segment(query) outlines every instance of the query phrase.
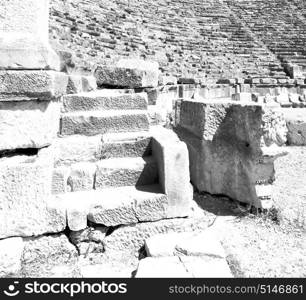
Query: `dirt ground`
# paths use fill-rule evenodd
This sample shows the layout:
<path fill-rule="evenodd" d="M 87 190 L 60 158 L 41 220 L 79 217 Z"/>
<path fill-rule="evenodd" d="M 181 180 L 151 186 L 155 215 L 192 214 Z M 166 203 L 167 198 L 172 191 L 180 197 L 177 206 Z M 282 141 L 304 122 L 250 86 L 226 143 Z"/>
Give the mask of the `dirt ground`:
<path fill-rule="evenodd" d="M 199 206 L 205 210 L 207 215 L 215 214 L 216 218 L 211 227 L 220 238 L 228 256 L 228 260 L 235 277 L 306 277 L 306 147 L 287 147 L 288 155 L 277 160 L 275 164 L 276 174 L 276 180 L 273 186 L 274 201 L 276 210 L 272 214 L 256 215 L 242 212 L 237 207 L 237 203 L 225 198 L 217 198 L 206 194 L 195 194 L 195 199 Z"/>

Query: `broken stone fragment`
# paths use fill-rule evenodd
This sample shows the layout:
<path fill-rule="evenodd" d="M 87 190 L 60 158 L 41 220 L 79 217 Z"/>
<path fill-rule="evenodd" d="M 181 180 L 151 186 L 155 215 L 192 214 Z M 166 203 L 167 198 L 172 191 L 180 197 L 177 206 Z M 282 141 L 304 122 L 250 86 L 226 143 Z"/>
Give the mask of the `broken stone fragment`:
<path fill-rule="evenodd" d="M 94 74 L 97 80 L 97 84 L 99 87 L 104 86 L 111 86 L 122 87 L 135 88 L 156 87 L 158 84 L 158 75 L 159 77 L 158 65 L 157 63 L 139 60 L 135 60 L 123 59 L 118 62 L 114 67 L 109 67 L 99 66 L 96 70 Z"/>
<path fill-rule="evenodd" d="M 287 136 L 289 145 L 297 145 L 299 146 L 306 145 L 306 119 L 304 109 L 298 108 L 288 108 L 286 109 L 282 109 L 283 114 L 284 114 L 288 130 Z"/>

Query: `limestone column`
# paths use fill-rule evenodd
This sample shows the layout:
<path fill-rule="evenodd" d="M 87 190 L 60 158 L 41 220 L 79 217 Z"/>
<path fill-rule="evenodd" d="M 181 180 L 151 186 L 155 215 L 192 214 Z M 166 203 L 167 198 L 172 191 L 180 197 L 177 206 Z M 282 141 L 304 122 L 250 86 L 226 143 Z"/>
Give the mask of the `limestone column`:
<path fill-rule="evenodd" d="M 34 70 L 59 70 L 60 66 L 59 58 L 49 45 L 48 36 L 49 6 L 49 0 L 0 0 L 0 69 L 13 70 L 27 69 Z"/>

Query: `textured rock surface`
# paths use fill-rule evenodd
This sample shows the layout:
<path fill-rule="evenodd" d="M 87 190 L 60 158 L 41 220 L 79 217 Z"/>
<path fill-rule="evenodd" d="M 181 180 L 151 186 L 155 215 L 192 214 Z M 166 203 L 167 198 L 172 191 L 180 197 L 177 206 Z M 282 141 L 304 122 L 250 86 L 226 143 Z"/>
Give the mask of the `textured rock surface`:
<path fill-rule="evenodd" d="M 180 108 L 179 133 L 183 141 L 187 143 L 189 149 L 191 177 L 193 184 L 201 191 L 205 191 L 214 194 L 223 194 L 239 201 L 249 203 L 260 208 L 263 204 L 263 201 L 272 198 L 270 193 L 264 194 L 271 182 L 273 176 L 269 176 L 264 179 L 262 175 L 267 171 L 262 171 L 262 168 L 266 170 L 269 164 L 273 167 L 273 161 L 278 157 L 277 150 L 274 146 L 275 153 L 264 153 L 262 146 L 265 145 L 263 137 L 264 132 L 263 127 L 264 124 L 262 107 L 258 105 L 248 104 L 238 104 L 235 102 L 226 101 L 228 102 L 212 101 L 207 103 L 191 101 L 183 101 Z"/>
<path fill-rule="evenodd" d="M 57 235 L 44 236 L 36 238 L 29 238 L 25 239 L 25 245 L 22 257 L 22 267 L 21 272 L 22 276 L 27 277 L 44 277 L 48 276 L 53 267 L 60 265 L 67 266 L 76 264 L 77 258 L 77 251 L 75 247 L 70 243 L 67 237 L 63 234 L 59 234 Z"/>
<path fill-rule="evenodd" d="M 150 157 L 141 158 L 138 157 L 134 158 L 114 158 L 101 161 L 97 163 L 97 169 L 95 183 L 95 189 L 102 189 L 108 187 L 133 186 L 139 186 L 153 184 L 157 182 L 158 178 L 158 166 L 154 158 Z"/>
<path fill-rule="evenodd" d="M 24 246 L 23 239 L 19 237 L 15 237 L 17 238 L 10 238 L 2 240 L 0 240 L 0 278 L 3 277 L 16 276 L 20 270 L 21 266 L 21 258 L 23 251 Z"/>
<path fill-rule="evenodd" d="M 61 121 L 61 133 L 63 136 L 76 134 L 80 134 L 88 136 L 91 136 L 99 134 L 123 132 L 136 131 L 145 131 L 149 129 L 149 124 L 147 115 L 145 111 L 138 110 L 116 111 L 110 110 L 112 111 L 96 111 L 73 113 L 67 113 L 62 116 Z"/>
<path fill-rule="evenodd" d="M 49 197 L 51 189 L 52 165 L 52 157 L 48 151 L 42 150 L 42 153 L 37 157 L 20 156 L 0 159 L 0 219 L 0 238 L 4 238 L 14 236 L 23 236 L 23 237 L 55 232 L 59 232 L 65 229 L 66 225 L 66 215 L 65 211 L 59 202 L 51 201 Z"/>
<path fill-rule="evenodd" d="M 159 74 L 158 69 L 158 64 L 153 62 L 149 62 L 140 60 L 135 60 L 123 59 L 118 62 L 114 67 L 98 67 L 95 72 L 95 76 L 97 80 L 97 85 L 101 87 L 102 86 L 113 86 L 120 87 L 135 88 L 154 87 L 158 85 L 158 78 Z"/>
<path fill-rule="evenodd" d="M 167 217 L 168 200 L 166 195 L 162 194 L 158 185 L 152 186 L 143 186 L 138 188 L 130 187 L 126 187 L 114 189 L 108 189 L 103 191 L 103 198 L 101 193 L 101 199 L 92 205 L 89 212 L 88 219 L 93 222 L 98 224 L 102 224 L 106 226 L 114 226 L 130 224 L 134 224 L 139 222 L 160 220 Z"/>
<path fill-rule="evenodd" d="M 146 93 L 141 93 L 133 94 L 125 93 L 127 94 L 118 93 L 115 89 L 112 94 L 107 90 L 102 89 L 93 92 L 68 95 L 64 96 L 63 101 L 63 111 L 65 112 L 93 110 L 103 110 L 116 109 L 120 110 L 125 109 L 139 109 L 139 110 L 147 108 L 147 102 L 148 102 Z"/>
<path fill-rule="evenodd" d="M 306 145 L 306 116 L 305 111 L 304 109 L 296 108 L 292 109 L 288 108 L 289 109 L 281 109 L 284 114 L 288 130 L 287 136 L 289 145 L 296 145 L 300 146 L 302 145 Z"/>
<path fill-rule="evenodd" d="M 58 131 L 59 123 L 59 116 L 60 110 L 59 103 L 47 101 L 25 101 L 23 102 L 0 102 L 0 150 L 8 150 L 30 148 L 41 148 L 51 144 Z"/>
<path fill-rule="evenodd" d="M 167 213 L 169 217 L 184 217 L 188 215 L 193 195 L 193 191 L 190 184 L 189 167 L 189 159 L 188 150 L 186 144 L 180 141 L 174 132 L 161 128 L 157 128 L 153 132 L 152 151 L 158 165 L 159 178 L 159 182 L 164 192 L 168 196 L 169 202 L 169 209 Z"/>
<path fill-rule="evenodd" d="M 37 99 L 40 100 L 45 100 L 49 101 L 53 99 L 58 98 L 66 93 L 66 89 L 68 81 L 66 74 L 52 71 L 29 71 L 0 71 L 0 101 L 20 101 Z"/>
<path fill-rule="evenodd" d="M 18 0 L 12 0 L 10 1 L 0 1 L 0 8 L 1 23 L 0 28 L 0 41 L 1 45 L 0 54 L 0 69 L 50 69 L 59 70 L 60 64 L 59 58 L 51 48 L 48 41 L 49 0 L 40 0 L 42 1 L 30 0 L 26 2 Z"/>
<path fill-rule="evenodd" d="M 145 222 L 132 225 L 122 226 L 117 229 L 112 233 L 105 238 L 104 243 L 105 249 L 107 255 L 115 255 L 120 251 L 124 252 L 131 253 L 138 255 L 138 251 L 144 246 L 144 241 L 148 238 L 155 235 L 160 233 L 181 232 L 186 232 L 197 231 L 205 229 L 210 221 L 207 217 L 206 219 L 202 216 L 195 217 L 176 219 L 163 220 L 156 222 Z"/>

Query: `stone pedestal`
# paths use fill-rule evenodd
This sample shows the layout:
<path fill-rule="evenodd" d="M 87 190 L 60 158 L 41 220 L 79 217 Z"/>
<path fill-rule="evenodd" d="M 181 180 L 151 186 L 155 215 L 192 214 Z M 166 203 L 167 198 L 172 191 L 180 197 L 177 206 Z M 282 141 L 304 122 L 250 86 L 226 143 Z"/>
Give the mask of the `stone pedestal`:
<path fill-rule="evenodd" d="M 49 4 L 49 0 L 0 0 L 0 69 L 22 70 L 31 69 L 60 70 L 60 62 L 59 58 L 49 45 L 48 36 Z"/>

